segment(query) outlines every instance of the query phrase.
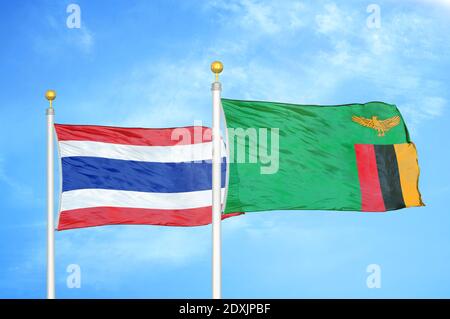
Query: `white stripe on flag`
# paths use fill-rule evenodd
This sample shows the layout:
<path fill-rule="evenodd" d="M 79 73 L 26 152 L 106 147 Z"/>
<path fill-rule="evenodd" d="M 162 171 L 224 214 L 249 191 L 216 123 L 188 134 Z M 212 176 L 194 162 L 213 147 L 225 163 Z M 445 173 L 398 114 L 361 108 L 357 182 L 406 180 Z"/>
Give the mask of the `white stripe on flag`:
<path fill-rule="evenodd" d="M 85 156 L 92 157 L 99 157 L 116 159 L 149 162 L 174 163 L 208 160 L 212 159 L 212 142 L 199 143 L 186 145 L 164 146 L 143 146 L 116 144 L 100 142 L 86 141 L 60 141 L 59 144 L 61 157 Z M 224 144 L 222 144 L 222 157 L 226 157 L 226 153 Z"/>
<path fill-rule="evenodd" d="M 101 189 L 82 189 L 63 192 L 61 196 L 61 211 L 93 207 L 123 207 L 132 208 L 165 209 L 187 209 L 211 206 L 212 191 L 208 190 L 191 192 L 177 193 L 155 193 L 128 191 L 111 190 Z M 222 202 L 224 195 L 224 188 L 222 188 Z"/>

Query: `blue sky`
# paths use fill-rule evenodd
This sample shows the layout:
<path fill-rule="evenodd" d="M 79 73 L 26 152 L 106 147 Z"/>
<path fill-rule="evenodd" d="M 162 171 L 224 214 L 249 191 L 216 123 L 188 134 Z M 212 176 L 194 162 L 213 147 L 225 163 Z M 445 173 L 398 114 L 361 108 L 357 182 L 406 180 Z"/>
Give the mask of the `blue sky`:
<path fill-rule="evenodd" d="M 418 149 L 421 172 L 420 186 L 426 206 L 386 214 L 304 211 L 255 213 L 223 221 L 223 296 L 227 298 L 335 298 L 450 297 L 450 216 L 447 202 L 450 195 L 448 160 L 450 153 L 448 136 L 450 64 L 450 0 L 396 1 L 258 1 L 254 0 L 208 1 L 76 1 L 81 9 L 81 29 L 69 29 L 66 25 L 68 1 L 29 1 L 0 1 L 0 82 L 2 118 L 0 128 L 0 298 L 44 298 L 46 277 L 45 132 L 45 90 L 51 88 L 59 92 L 55 103 L 57 123 L 158 127 L 192 125 L 196 119 L 211 124 L 210 85 L 213 77 L 209 69 L 210 62 L 218 58 L 224 63 L 223 96 L 228 98 L 279 101 L 303 104 L 338 104 L 379 100 L 396 104 L 403 114 Z M 56 233 L 56 294 L 62 298 L 209 298 L 211 294 L 211 226 L 191 228 L 144 226 L 110 226 Z M 66 285 L 68 264 L 78 264 L 81 268 L 81 289 L 69 289 Z M 377 263 L 381 268 L 381 289 L 368 289 L 366 266 Z M 374 3 L 381 9 L 381 28 L 369 28 L 367 6 Z"/>

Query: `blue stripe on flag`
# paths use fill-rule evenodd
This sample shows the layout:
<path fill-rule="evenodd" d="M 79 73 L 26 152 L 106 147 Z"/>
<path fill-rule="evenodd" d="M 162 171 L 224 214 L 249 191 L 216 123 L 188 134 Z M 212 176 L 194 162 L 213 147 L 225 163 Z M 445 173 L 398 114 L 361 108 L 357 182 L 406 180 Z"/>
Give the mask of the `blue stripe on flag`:
<path fill-rule="evenodd" d="M 122 160 L 94 157 L 64 157 L 62 160 L 63 192 L 78 189 L 109 189 L 148 192 L 170 193 L 198 191 L 212 189 L 212 162 L 161 163 Z M 224 162 L 221 167 L 222 187 L 226 186 L 225 185 L 226 163 Z"/>

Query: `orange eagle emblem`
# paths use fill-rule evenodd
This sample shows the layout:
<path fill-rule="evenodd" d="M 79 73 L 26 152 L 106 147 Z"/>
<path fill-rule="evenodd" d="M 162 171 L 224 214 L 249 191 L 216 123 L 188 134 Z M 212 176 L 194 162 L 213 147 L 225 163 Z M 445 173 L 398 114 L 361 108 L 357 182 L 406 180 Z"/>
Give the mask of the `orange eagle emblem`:
<path fill-rule="evenodd" d="M 377 116 L 373 116 L 371 117 L 373 118 L 369 119 L 363 117 L 355 116 L 356 115 L 352 116 L 352 120 L 362 126 L 374 129 L 378 132 L 378 136 L 384 136 L 387 131 L 396 126 L 400 123 L 400 118 L 399 116 L 395 116 L 384 120 L 380 120 Z"/>

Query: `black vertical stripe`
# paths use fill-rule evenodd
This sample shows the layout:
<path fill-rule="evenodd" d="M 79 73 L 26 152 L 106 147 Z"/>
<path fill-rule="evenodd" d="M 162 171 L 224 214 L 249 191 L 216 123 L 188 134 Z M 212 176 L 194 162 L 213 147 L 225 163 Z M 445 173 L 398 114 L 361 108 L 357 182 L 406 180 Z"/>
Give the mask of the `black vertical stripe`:
<path fill-rule="evenodd" d="M 398 166 L 394 145 L 375 145 L 375 150 L 377 166 L 380 184 L 381 189 L 386 210 L 390 210 L 404 208 L 405 205 L 402 193 Z"/>

